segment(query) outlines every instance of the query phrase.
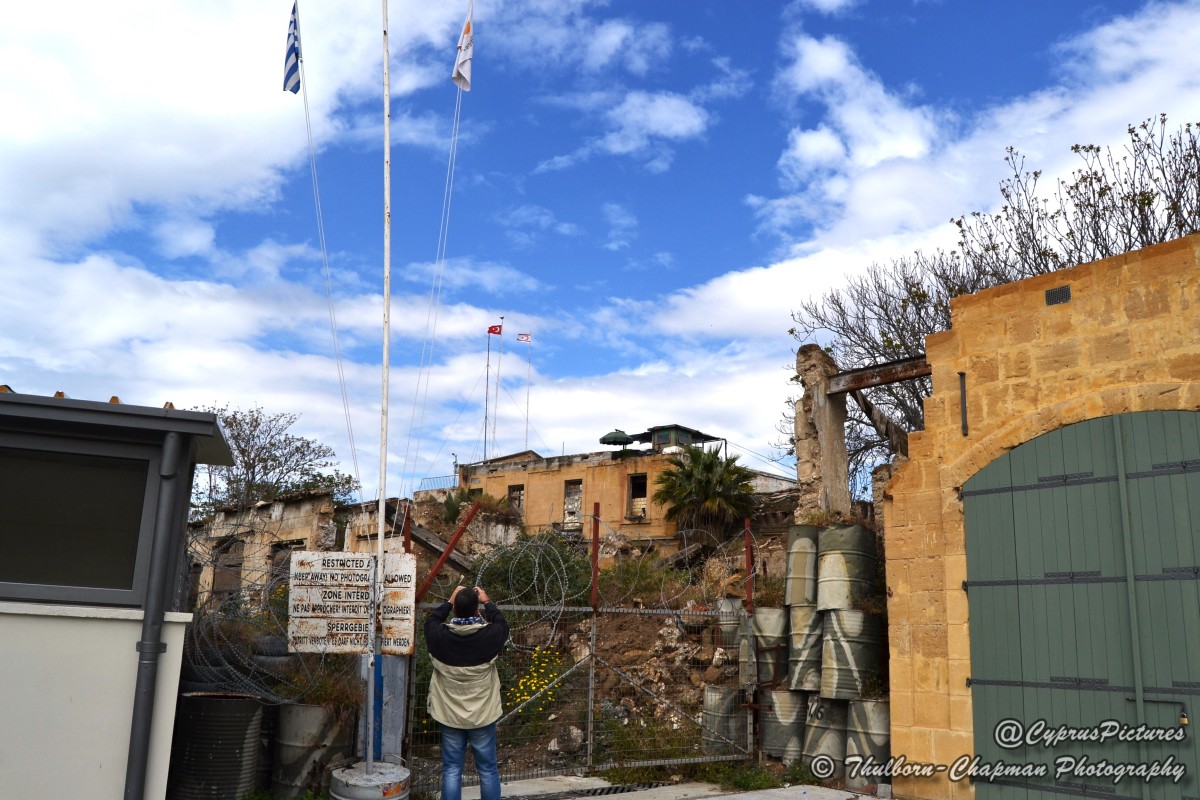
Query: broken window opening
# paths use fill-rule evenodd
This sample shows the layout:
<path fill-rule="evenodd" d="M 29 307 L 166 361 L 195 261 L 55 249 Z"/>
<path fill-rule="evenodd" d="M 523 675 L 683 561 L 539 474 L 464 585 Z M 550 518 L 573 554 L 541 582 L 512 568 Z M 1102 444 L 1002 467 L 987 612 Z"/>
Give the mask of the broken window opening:
<path fill-rule="evenodd" d="M 635 474 L 628 477 L 628 499 L 626 517 L 630 520 L 645 520 L 648 514 L 647 499 L 647 474 Z"/>
<path fill-rule="evenodd" d="M 563 506 L 564 510 L 563 529 L 580 529 L 582 525 L 581 511 L 582 507 L 582 480 L 569 480 L 564 482 L 564 501 Z"/>

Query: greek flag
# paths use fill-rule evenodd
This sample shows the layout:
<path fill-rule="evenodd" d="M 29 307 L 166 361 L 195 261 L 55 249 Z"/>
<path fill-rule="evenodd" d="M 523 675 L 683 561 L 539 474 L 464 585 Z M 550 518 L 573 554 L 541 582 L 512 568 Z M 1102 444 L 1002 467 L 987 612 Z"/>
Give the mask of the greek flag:
<path fill-rule="evenodd" d="M 294 3 L 288 30 L 283 90 L 298 93 L 300 86 L 300 71 L 299 67 L 300 53 L 300 45 L 297 3 Z"/>

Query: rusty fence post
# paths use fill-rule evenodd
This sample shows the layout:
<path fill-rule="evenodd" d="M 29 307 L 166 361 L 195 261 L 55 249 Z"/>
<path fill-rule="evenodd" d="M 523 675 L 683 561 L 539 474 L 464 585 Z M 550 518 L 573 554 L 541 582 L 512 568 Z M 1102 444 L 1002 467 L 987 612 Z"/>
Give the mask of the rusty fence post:
<path fill-rule="evenodd" d="M 461 537 L 478 512 L 480 503 L 476 501 L 470 508 L 464 520 L 460 523 L 452 537 L 430 572 L 416 592 L 414 605 L 419 604 L 431 585 Z"/>

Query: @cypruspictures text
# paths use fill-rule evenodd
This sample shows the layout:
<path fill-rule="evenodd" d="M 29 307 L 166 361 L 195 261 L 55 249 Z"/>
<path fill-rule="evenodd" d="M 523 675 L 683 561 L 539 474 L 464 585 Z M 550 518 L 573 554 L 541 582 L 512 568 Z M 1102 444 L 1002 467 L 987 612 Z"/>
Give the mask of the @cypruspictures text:
<path fill-rule="evenodd" d="M 999 720 L 993 731 L 993 741 L 1003 749 L 1014 749 L 1026 746 L 1051 748 L 1063 743 L 1078 742 L 1102 744 L 1108 742 L 1183 742 L 1186 738 L 1186 729 L 1181 726 L 1172 727 L 1132 726 L 1111 719 L 1102 721 L 1096 726 L 1080 728 L 1062 725 L 1054 726 L 1039 718 L 1027 726 L 1020 721 L 1012 718 Z"/>

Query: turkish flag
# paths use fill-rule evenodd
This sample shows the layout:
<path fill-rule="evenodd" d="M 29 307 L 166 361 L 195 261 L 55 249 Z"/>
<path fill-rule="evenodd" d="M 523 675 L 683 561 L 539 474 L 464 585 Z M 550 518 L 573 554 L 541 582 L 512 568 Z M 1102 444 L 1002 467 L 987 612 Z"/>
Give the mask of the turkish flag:
<path fill-rule="evenodd" d="M 488 334 L 501 335 L 502 331 L 502 325 L 493 325 L 488 328 L 487 332 Z"/>

